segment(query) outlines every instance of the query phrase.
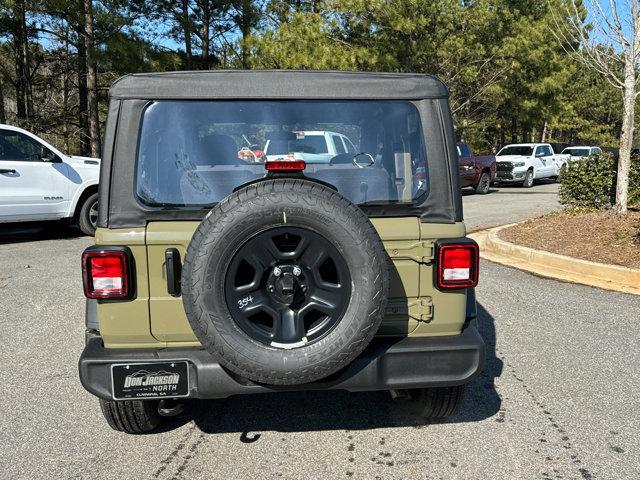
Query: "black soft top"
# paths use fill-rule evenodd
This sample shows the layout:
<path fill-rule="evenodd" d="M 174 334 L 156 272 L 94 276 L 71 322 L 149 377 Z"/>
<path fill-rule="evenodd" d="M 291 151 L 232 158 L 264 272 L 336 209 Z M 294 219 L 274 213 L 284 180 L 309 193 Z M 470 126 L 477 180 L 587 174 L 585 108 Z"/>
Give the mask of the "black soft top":
<path fill-rule="evenodd" d="M 143 227 L 150 221 L 175 220 L 201 220 L 208 210 L 146 207 L 137 201 L 133 192 L 138 143 L 143 111 L 155 100 L 299 100 L 404 100 L 413 102 L 420 113 L 425 138 L 429 138 L 427 145 L 429 193 L 420 203 L 410 205 L 362 206 L 363 211 L 370 216 L 415 216 L 428 223 L 453 223 L 462 220 L 462 205 L 459 181 L 455 136 L 448 102 L 449 92 L 445 85 L 434 76 L 425 74 L 286 70 L 217 70 L 205 71 L 146 73 L 126 75 L 115 82 L 110 90 L 110 104 L 104 140 L 99 193 L 100 203 L 98 226 L 113 228 Z"/>
<path fill-rule="evenodd" d="M 349 72 L 293 70 L 217 70 L 213 71 L 201 71 L 145 73 L 126 75 L 115 82 L 109 91 L 112 99 L 263 99 L 267 98 L 278 99 L 394 99 L 411 100 L 445 98 L 449 96 L 448 89 L 439 79 L 431 75 L 424 74 Z"/>

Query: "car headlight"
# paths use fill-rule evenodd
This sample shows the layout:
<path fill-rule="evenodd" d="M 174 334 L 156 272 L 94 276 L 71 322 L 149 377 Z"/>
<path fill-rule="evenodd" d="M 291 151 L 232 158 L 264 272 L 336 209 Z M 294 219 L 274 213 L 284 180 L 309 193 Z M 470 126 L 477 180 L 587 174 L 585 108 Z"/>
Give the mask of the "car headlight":
<path fill-rule="evenodd" d="M 523 167 L 525 166 L 525 162 L 515 162 L 514 165 L 514 167 Z"/>

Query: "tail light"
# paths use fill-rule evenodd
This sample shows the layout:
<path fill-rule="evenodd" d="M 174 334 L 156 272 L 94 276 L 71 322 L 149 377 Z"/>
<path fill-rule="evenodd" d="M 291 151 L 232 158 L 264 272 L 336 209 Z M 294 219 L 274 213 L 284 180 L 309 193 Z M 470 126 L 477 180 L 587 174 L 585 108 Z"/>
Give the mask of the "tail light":
<path fill-rule="evenodd" d="M 90 247 L 84 251 L 82 258 L 84 293 L 87 298 L 94 299 L 125 299 L 130 297 L 132 292 L 131 283 L 131 253 L 126 247 L 112 247 L 106 248 Z"/>
<path fill-rule="evenodd" d="M 267 171 L 294 172 L 298 172 L 303 171 L 306 167 L 305 161 L 301 160 L 283 160 L 279 160 L 269 161 L 265 162 L 265 168 Z"/>
<path fill-rule="evenodd" d="M 441 240 L 436 243 L 436 287 L 442 290 L 467 288 L 476 286 L 478 282 L 479 264 L 479 249 L 477 243 L 470 239 L 461 239 Z"/>

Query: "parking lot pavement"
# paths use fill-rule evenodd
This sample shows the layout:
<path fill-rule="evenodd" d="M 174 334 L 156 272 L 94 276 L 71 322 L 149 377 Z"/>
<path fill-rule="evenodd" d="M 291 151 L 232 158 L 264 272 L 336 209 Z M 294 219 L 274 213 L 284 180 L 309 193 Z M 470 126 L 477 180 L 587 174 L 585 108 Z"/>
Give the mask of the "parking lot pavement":
<path fill-rule="evenodd" d="M 511 186 L 492 187 L 491 192 L 486 195 L 474 194 L 472 189 L 463 189 L 463 204 L 465 223 L 469 231 L 516 222 L 561 209 L 557 193 L 560 185 L 547 181 L 537 183 L 531 188 L 526 188 Z"/>
<path fill-rule="evenodd" d="M 526 478 L 635 479 L 640 468 L 638 428 L 640 404 L 640 351 L 636 332 L 640 309 L 639 297 L 556 282 L 483 261 L 479 293 L 481 330 L 488 347 L 485 371 L 471 385 L 461 413 L 443 423 L 426 424 L 389 400 L 387 393 L 316 392 L 237 397 L 195 405 L 157 435 L 129 436 L 112 431 L 103 420 L 97 400 L 83 390 L 77 378 L 77 360 L 83 346 L 83 304 L 78 255 L 91 240 L 71 234 L 28 233 L 0 238 L 0 375 L 3 391 L 0 403 L 0 478 L 116 478 L 155 479 L 244 478 L 267 479 L 350 478 L 373 479 L 481 478 L 486 479 Z"/>

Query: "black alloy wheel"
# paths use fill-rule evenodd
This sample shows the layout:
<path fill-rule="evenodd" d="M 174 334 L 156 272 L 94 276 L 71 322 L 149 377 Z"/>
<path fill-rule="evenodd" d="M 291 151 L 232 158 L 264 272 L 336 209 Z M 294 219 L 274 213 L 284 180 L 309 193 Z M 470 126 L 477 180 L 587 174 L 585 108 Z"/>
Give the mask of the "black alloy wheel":
<path fill-rule="evenodd" d="M 277 227 L 260 232 L 241 245 L 233 257 L 226 274 L 225 297 L 232 318 L 241 329 L 254 340 L 275 348 L 290 349 L 310 344 L 324 337 L 341 319 L 349 303 L 351 292 L 351 279 L 348 267 L 342 255 L 330 241 L 312 230 L 293 227 Z"/>

